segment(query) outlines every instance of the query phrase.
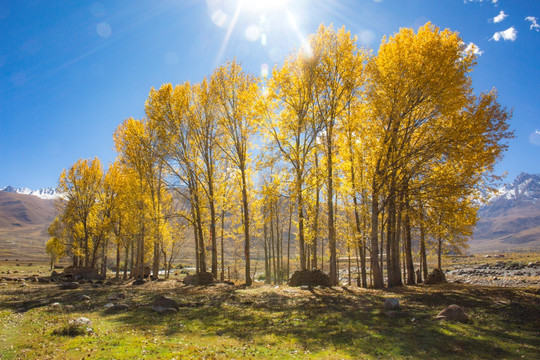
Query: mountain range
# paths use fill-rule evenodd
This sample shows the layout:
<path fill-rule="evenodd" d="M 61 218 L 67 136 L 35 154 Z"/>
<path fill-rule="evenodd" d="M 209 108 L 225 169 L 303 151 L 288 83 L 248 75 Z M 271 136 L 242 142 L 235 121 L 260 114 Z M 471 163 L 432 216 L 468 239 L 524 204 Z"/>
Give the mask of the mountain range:
<path fill-rule="evenodd" d="M 470 246 L 472 251 L 490 251 L 494 250 L 511 251 L 534 249 L 540 249 L 540 175 L 534 174 L 520 173 L 513 182 L 504 186 L 492 195 L 488 203 L 480 207 L 478 214 L 479 218 Z"/>
<path fill-rule="evenodd" d="M 43 188 L 38 190 L 33 190 L 26 188 L 15 188 L 11 186 L 8 186 L 0 189 L 0 191 L 4 192 L 36 196 L 42 199 L 53 200 L 61 197 L 61 193 L 59 193 L 56 189 L 51 187 L 47 188 Z"/>
<path fill-rule="evenodd" d="M 506 251 L 540 250 L 540 175 L 522 173 L 513 182 L 502 187 L 491 195 L 489 202 L 481 207 L 478 212 L 479 218 L 473 237 L 469 243 L 471 252 Z M 49 188 L 34 190 L 9 186 L 0 189 L 0 260 L 7 258 L 15 259 L 20 258 L 27 260 L 46 260 L 44 246 L 48 238 L 47 229 L 56 215 L 55 200 L 63 196 L 55 188 Z"/>

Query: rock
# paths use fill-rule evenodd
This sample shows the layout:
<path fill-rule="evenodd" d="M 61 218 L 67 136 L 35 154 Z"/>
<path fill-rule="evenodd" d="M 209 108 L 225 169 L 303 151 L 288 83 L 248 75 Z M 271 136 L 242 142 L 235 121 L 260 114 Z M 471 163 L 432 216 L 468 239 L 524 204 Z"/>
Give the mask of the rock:
<path fill-rule="evenodd" d="M 6 286 L 9 284 L 6 282 L 0 282 L 0 286 Z"/>
<path fill-rule="evenodd" d="M 65 282 L 60 285 L 60 288 L 64 290 L 70 290 L 79 288 L 79 283 L 75 282 Z"/>
<path fill-rule="evenodd" d="M 303 285 L 299 287 L 301 288 L 299 289 L 304 290 L 310 290 L 311 287 L 307 285 Z"/>
<path fill-rule="evenodd" d="M 446 282 L 446 278 L 444 272 L 439 269 L 435 268 L 428 276 L 425 282 L 425 284 L 437 284 L 444 283 Z"/>
<path fill-rule="evenodd" d="M 25 282 L 24 282 L 20 285 L 18 286 L 20 287 L 28 287 L 29 285 Z"/>
<path fill-rule="evenodd" d="M 159 306 L 155 307 L 154 305 L 152 308 L 155 312 L 161 313 L 159 314 L 168 314 L 177 313 L 177 309 L 173 308 L 166 308 Z"/>
<path fill-rule="evenodd" d="M 85 317 L 80 317 L 80 318 L 69 320 L 69 324 L 72 325 L 72 324 L 76 325 L 91 326 L 92 326 L 92 321 L 89 319 Z"/>
<path fill-rule="evenodd" d="M 163 308 L 161 309 L 173 308 L 176 310 L 180 309 L 179 308 L 179 304 L 173 299 L 162 295 L 157 295 L 159 296 L 155 297 L 152 305 L 152 308 Z"/>
<path fill-rule="evenodd" d="M 136 286 L 145 284 L 145 281 L 141 279 L 137 279 L 139 280 L 136 280 L 131 284 L 134 285 Z"/>
<path fill-rule="evenodd" d="M 72 336 L 88 334 L 93 332 L 92 325 L 92 321 L 85 317 L 81 317 L 69 320 L 68 325 L 70 326 L 64 330 L 64 334 Z"/>
<path fill-rule="evenodd" d="M 318 269 L 314 270 L 309 270 L 295 271 L 289 280 L 288 283 L 289 286 L 330 286 L 330 279 L 328 275 L 322 271 Z"/>
<path fill-rule="evenodd" d="M 76 279 L 93 280 L 101 279 L 102 277 L 99 275 L 98 270 L 90 267 L 77 267 L 69 266 L 65 268 L 64 269 L 63 274 L 68 277 L 71 277 Z"/>
<path fill-rule="evenodd" d="M 53 308 L 60 308 L 61 306 L 62 305 L 58 302 L 55 302 L 49 305 Z"/>
<path fill-rule="evenodd" d="M 150 276 L 151 270 L 149 266 L 144 266 L 143 271 L 142 277 L 145 278 L 149 277 Z M 139 269 L 134 269 L 133 272 L 133 278 L 140 278 Z"/>
<path fill-rule="evenodd" d="M 208 285 L 213 283 L 214 279 L 211 273 L 207 272 L 203 272 L 196 274 L 192 275 L 188 275 L 183 279 L 183 283 L 187 285 Z"/>
<path fill-rule="evenodd" d="M 434 319 L 452 321 L 467 322 L 469 319 L 468 315 L 465 313 L 464 309 L 457 305 L 453 304 L 452 304 L 438 314 Z"/>
<path fill-rule="evenodd" d="M 91 300 L 90 296 L 86 295 L 81 295 L 79 298 L 80 301 L 89 301 Z"/>
<path fill-rule="evenodd" d="M 114 311 L 122 311 L 130 309 L 128 308 L 130 307 L 126 304 L 118 304 L 108 303 L 103 307 L 107 310 Z"/>
<path fill-rule="evenodd" d="M 398 298 L 386 298 L 384 304 L 385 311 L 386 310 L 396 310 L 400 309 L 400 303 Z"/>
<path fill-rule="evenodd" d="M 110 301 L 115 301 L 125 299 L 126 297 L 124 293 L 119 293 L 108 296 L 107 300 L 108 299 Z"/>

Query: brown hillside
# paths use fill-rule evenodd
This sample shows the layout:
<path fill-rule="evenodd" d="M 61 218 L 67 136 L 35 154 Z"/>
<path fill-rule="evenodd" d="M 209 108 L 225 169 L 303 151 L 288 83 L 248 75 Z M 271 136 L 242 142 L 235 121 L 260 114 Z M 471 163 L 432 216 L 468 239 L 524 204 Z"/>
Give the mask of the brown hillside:
<path fill-rule="evenodd" d="M 56 213 L 55 206 L 55 200 L 45 200 L 35 196 L 4 192 L 0 191 L 0 259 L 3 260 L 7 258 L 12 259 L 30 260 L 45 259 L 44 245 L 48 238 L 47 229 L 54 218 Z"/>

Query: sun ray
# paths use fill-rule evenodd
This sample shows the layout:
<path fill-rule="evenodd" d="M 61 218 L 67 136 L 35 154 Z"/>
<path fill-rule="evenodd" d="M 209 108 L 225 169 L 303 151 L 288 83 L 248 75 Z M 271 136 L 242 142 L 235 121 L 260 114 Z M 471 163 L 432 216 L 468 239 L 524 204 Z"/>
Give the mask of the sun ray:
<path fill-rule="evenodd" d="M 218 66 L 220 63 L 223 57 L 225 52 L 232 33 L 234 29 L 239 16 L 242 10 L 244 2 L 244 0 L 239 0 L 236 7 L 234 15 L 229 27 L 228 26 L 227 32 L 222 42 L 220 49 L 216 58 L 215 61 L 214 67 Z"/>

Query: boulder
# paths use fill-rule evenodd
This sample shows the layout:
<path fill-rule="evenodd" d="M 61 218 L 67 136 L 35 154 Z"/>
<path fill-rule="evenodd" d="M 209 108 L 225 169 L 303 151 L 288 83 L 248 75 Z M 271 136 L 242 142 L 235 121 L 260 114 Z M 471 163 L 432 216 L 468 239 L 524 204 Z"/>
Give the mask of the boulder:
<path fill-rule="evenodd" d="M 142 277 L 144 278 L 148 278 L 149 277 L 151 272 L 151 268 L 148 266 L 144 266 L 143 269 Z M 141 277 L 139 273 L 140 272 L 139 269 L 133 269 L 133 278 L 138 279 L 142 278 Z"/>
<path fill-rule="evenodd" d="M 457 305 L 453 304 L 452 304 L 438 314 L 434 319 L 441 320 L 465 322 L 469 321 L 469 316 L 465 313 L 464 309 Z"/>
<path fill-rule="evenodd" d="M 319 269 L 313 270 L 301 270 L 295 271 L 289 280 L 288 283 L 289 286 L 330 286 L 330 279 L 328 275 Z"/>
<path fill-rule="evenodd" d="M 192 275 L 188 275 L 183 279 L 183 283 L 187 285 L 208 285 L 213 283 L 214 279 L 211 273 L 207 272 L 203 272 Z"/>
<path fill-rule="evenodd" d="M 80 284 L 77 282 L 65 282 L 60 285 L 60 287 L 61 289 L 66 290 L 70 290 L 79 288 Z"/>
<path fill-rule="evenodd" d="M 153 310 L 161 314 L 170 314 L 177 313 L 177 309 L 173 308 L 154 307 L 152 307 L 152 308 Z"/>
<path fill-rule="evenodd" d="M 396 310 L 400 309 L 400 303 L 398 298 L 386 298 L 384 302 L 384 306 L 385 310 Z"/>
<path fill-rule="evenodd" d="M 126 298 L 126 295 L 123 293 L 119 293 L 117 294 L 109 295 L 107 299 L 109 301 L 115 301 L 122 300 Z"/>
<path fill-rule="evenodd" d="M 92 326 L 92 321 L 89 319 L 85 317 L 80 317 L 76 319 L 69 320 L 69 324 L 72 325 L 76 325 L 89 326 L 87 327 Z"/>
<path fill-rule="evenodd" d="M 129 306 L 126 304 L 118 304 L 108 303 L 103 307 L 107 310 L 112 311 L 124 311 L 129 309 Z"/>
<path fill-rule="evenodd" d="M 94 280 L 100 279 L 103 277 L 99 275 L 98 270 L 90 267 L 79 267 L 69 266 L 64 269 L 62 274 L 66 277 L 70 277 L 75 279 Z"/>
<path fill-rule="evenodd" d="M 425 279 L 425 284 L 434 284 L 447 283 L 445 275 L 443 271 L 437 268 L 435 268 L 428 276 L 426 280 Z"/>
<path fill-rule="evenodd" d="M 152 306 L 153 309 L 158 308 L 168 309 L 169 308 L 173 308 L 176 310 L 180 309 L 179 308 L 179 304 L 173 299 L 162 295 L 157 295 L 154 299 Z"/>

